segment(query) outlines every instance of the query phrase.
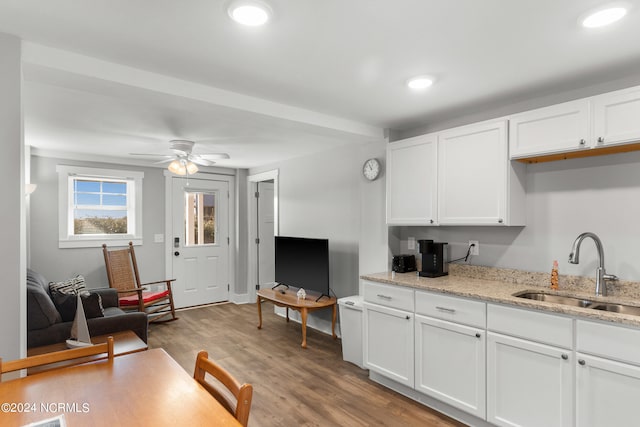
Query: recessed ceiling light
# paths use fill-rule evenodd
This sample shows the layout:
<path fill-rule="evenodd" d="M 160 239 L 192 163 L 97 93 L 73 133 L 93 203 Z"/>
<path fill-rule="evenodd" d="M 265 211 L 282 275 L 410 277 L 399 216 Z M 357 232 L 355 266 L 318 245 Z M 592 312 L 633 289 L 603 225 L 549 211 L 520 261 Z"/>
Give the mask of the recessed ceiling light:
<path fill-rule="evenodd" d="M 582 19 L 582 26 L 588 28 L 597 28 L 609 25 L 623 18 L 627 13 L 627 8 L 620 6 L 610 7 L 592 12 Z"/>
<path fill-rule="evenodd" d="M 272 12 L 269 6 L 264 2 L 256 0 L 240 0 L 232 2 L 228 9 L 229 16 L 235 21 L 243 25 L 250 26 L 260 26 L 265 24 L 270 19 Z"/>
<path fill-rule="evenodd" d="M 407 81 L 407 85 L 410 89 L 418 91 L 427 89 L 432 85 L 434 81 L 432 77 L 428 76 L 417 76 L 412 78 Z"/>

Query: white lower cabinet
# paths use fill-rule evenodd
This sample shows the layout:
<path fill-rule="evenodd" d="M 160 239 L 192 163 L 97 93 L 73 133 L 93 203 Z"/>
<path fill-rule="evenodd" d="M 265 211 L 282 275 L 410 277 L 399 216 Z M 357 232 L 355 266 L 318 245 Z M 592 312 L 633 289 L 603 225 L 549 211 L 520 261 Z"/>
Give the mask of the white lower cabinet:
<path fill-rule="evenodd" d="M 484 419 L 485 415 L 485 334 L 484 329 L 471 327 L 420 315 L 415 316 L 415 360 L 416 364 L 415 385 L 416 390 L 440 400 L 462 410 Z"/>
<path fill-rule="evenodd" d="M 640 350 L 638 343 L 640 339 L 640 331 L 636 329 L 608 324 L 578 320 L 576 338 L 576 378 L 577 382 L 576 411 L 576 426 L 583 427 L 615 426 L 617 427 L 638 425 L 638 418 L 636 406 L 640 400 Z"/>
<path fill-rule="evenodd" d="M 487 339 L 487 421 L 499 426 L 529 426 L 534 427 L 573 426 L 573 374 L 572 351 L 517 338 L 489 332 Z"/>
<path fill-rule="evenodd" d="M 580 427 L 591 427 L 612 426 L 621 427 L 638 425 L 638 415 L 636 406 L 640 400 L 640 367 L 597 357 L 577 353 L 577 382 L 576 425 Z"/>
<path fill-rule="evenodd" d="M 409 396 L 408 386 L 416 400 L 429 397 L 448 405 L 448 409 L 435 405 L 437 409 L 473 425 L 487 425 L 515 427 L 570 427 L 639 426 L 636 406 L 640 400 L 640 330 L 636 328 L 496 304 L 434 292 L 416 291 L 405 287 L 364 281 L 364 361 L 368 369 L 405 386 L 402 390 L 389 386 Z"/>
<path fill-rule="evenodd" d="M 364 322 L 364 363 L 365 367 L 408 387 L 414 387 L 414 313 L 364 302 L 363 306 Z"/>

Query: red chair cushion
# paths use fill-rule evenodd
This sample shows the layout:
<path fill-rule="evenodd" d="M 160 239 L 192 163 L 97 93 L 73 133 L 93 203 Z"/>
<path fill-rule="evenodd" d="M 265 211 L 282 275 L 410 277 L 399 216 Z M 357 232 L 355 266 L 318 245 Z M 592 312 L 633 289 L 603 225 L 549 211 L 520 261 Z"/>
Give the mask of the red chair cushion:
<path fill-rule="evenodd" d="M 169 294 L 169 290 L 164 291 L 150 292 L 143 292 L 143 301 L 145 304 L 151 302 L 167 297 Z M 138 295 L 137 294 L 118 298 L 120 306 L 138 306 Z"/>

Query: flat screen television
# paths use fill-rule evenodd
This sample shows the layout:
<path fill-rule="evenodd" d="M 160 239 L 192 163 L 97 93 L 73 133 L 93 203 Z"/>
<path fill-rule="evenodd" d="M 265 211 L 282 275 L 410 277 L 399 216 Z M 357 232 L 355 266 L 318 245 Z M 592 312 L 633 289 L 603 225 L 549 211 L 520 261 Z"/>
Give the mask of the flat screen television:
<path fill-rule="evenodd" d="M 307 291 L 311 291 L 329 296 L 329 248 L 328 239 L 319 239 L 295 237 L 275 236 L 275 282 L 282 285 L 299 288 L 303 288 Z"/>

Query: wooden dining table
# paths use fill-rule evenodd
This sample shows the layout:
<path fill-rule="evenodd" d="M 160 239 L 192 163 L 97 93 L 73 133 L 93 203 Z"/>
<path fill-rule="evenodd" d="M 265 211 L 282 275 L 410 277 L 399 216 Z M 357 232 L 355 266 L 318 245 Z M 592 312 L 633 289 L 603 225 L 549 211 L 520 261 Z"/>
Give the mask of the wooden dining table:
<path fill-rule="evenodd" d="M 68 427 L 87 426 L 240 426 L 239 422 L 174 360 L 162 349 L 153 349 L 147 351 L 120 356 L 110 361 L 106 360 L 52 370 L 0 383 L 0 426 L 19 426 L 62 415 Z"/>

